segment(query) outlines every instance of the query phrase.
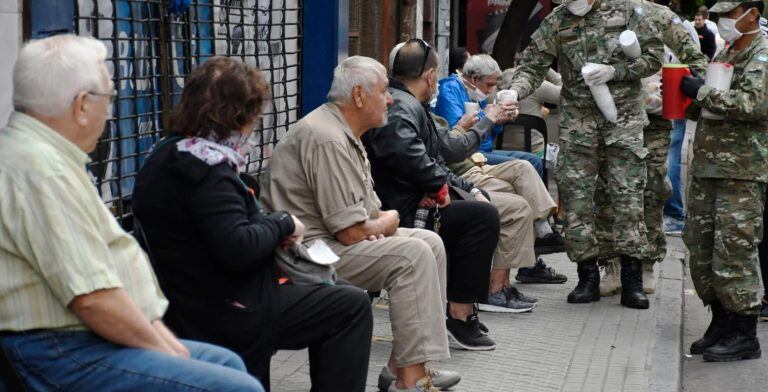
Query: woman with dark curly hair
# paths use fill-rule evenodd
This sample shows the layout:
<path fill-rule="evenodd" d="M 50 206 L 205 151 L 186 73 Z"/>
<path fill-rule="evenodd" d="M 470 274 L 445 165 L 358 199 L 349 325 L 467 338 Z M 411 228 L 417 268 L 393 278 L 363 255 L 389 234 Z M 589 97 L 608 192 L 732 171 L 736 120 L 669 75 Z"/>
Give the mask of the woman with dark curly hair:
<path fill-rule="evenodd" d="M 249 138 L 257 124 L 263 107 L 269 100 L 269 87 L 259 71 L 231 58 L 213 57 L 195 69 L 189 77 L 171 121 L 171 133 L 157 144 L 137 177 L 133 200 L 135 217 L 143 234 L 162 289 L 171 303 L 163 320 L 180 336 L 213 342 L 231 349 L 243 357 L 249 371 L 268 387 L 270 357 L 276 350 L 309 348 L 312 391 L 361 391 L 365 388 L 373 320 L 368 297 L 363 290 L 347 285 L 311 285 L 279 284 L 274 250 L 279 247 L 286 249 L 303 240 L 304 226 L 297 218 L 284 211 L 266 213 L 256 199 L 256 182 L 243 173 L 249 148 Z"/>

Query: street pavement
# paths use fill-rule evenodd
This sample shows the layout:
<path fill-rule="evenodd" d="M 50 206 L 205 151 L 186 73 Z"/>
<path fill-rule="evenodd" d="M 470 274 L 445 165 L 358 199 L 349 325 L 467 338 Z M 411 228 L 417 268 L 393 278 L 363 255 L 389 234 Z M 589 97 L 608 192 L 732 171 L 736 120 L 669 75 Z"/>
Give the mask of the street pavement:
<path fill-rule="evenodd" d="M 565 298 L 577 281 L 575 267 L 563 253 L 543 257 L 548 264 L 569 277 L 568 283 L 558 285 L 516 285 L 524 293 L 539 299 L 537 308 L 531 313 L 517 315 L 481 313 L 481 319 L 490 329 L 490 335 L 497 344 L 497 349 L 487 352 L 471 352 L 451 349 L 452 358 L 430 365 L 434 367 L 458 371 L 464 379 L 452 391 L 679 391 L 681 384 L 682 283 L 683 278 L 682 249 L 673 247 L 664 263 L 657 265 L 657 292 L 650 296 L 652 303 L 650 310 L 637 310 L 621 307 L 618 295 L 590 304 L 567 304 Z M 272 361 L 272 391 L 309 391 L 309 370 L 306 350 L 277 352 Z M 383 303 L 374 306 L 375 322 L 367 387 L 367 391 L 376 391 L 377 376 L 389 357 L 392 337 L 388 319 L 387 304 Z M 698 388 L 691 391 L 719 390 Z"/>
<path fill-rule="evenodd" d="M 711 317 L 709 310 L 703 306 L 696 293 L 690 277 L 686 276 L 684 288 L 685 298 L 684 340 L 683 351 L 684 355 L 683 366 L 683 391 L 689 392 L 710 391 L 742 391 L 747 392 L 768 390 L 768 353 L 764 350 L 761 359 L 723 363 L 712 363 L 704 362 L 700 355 L 693 356 L 689 355 L 690 344 L 701 337 L 709 324 Z M 757 329 L 758 336 L 763 349 L 768 347 L 768 322 L 760 322 Z"/>

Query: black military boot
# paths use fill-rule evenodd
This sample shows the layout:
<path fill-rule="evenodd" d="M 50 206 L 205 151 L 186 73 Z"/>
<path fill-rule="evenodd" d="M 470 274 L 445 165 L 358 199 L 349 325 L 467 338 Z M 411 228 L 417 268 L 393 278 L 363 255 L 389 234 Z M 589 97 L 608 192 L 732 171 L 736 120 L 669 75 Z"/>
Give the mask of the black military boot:
<path fill-rule="evenodd" d="M 649 309 L 649 301 L 643 290 L 642 273 L 642 262 L 625 255 L 621 255 L 621 272 L 622 290 L 620 303 L 624 306 L 637 309 Z"/>
<path fill-rule="evenodd" d="M 599 284 L 600 278 L 599 270 L 595 259 L 591 260 L 587 260 L 577 263 L 578 283 L 572 292 L 568 295 L 567 300 L 568 303 L 587 303 L 600 300 Z"/>
<path fill-rule="evenodd" d="M 710 305 L 710 309 L 712 313 L 712 318 L 711 322 L 702 338 L 692 343 L 690 350 L 690 354 L 702 354 L 704 349 L 715 345 L 721 338 L 727 334 L 731 318 L 731 314 L 726 311 L 717 300 Z"/>
<path fill-rule="evenodd" d="M 733 313 L 731 317 L 730 326 L 726 335 L 718 341 L 718 343 L 703 350 L 703 360 L 713 362 L 725 362 L 736 361 L 744 359 L 756 359 L 761 357 L 761 349 L 756 335 L 757 315 L 744 316 Z"/>

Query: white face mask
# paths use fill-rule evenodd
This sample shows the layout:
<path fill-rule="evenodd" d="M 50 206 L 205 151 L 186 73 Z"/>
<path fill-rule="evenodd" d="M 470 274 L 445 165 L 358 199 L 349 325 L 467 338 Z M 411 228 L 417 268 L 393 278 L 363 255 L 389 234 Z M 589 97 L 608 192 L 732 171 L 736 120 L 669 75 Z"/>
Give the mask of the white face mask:
<path fill-rule="evenodd" d="M 480 103 L 481 102 L 487 99 L 488 95 L 484 93 L 477 87 L 472 83 L 464 79 L 466 83 L 466 84 L 470 85 L 473 89 L 469 90 L 469 98 L 474 102 Z"/>
<path fill-rule="evenodd" d="M 583 16 L 587 14 L 592 8 L 592 4 L 590 4 L 589 0 L 574 0 L 566 3 L 566 8 L 573 14 L 577 16 Z"/>
<path fill-rule="evenodd" d="M 749 32 L 743 33 L 739 31 L 736 27 L 736 25 L 741 19 L 750 14 L 751 9 L 750 9 L 737 19 L 721 17 L 720 18 L 717 24 L 720 36 L 726 41 L 730 43 L 734 42 L 740 38 L 745 34 L 750 34 L 755 33 L 760 31 L 759 28 L 755 30 Z"/>

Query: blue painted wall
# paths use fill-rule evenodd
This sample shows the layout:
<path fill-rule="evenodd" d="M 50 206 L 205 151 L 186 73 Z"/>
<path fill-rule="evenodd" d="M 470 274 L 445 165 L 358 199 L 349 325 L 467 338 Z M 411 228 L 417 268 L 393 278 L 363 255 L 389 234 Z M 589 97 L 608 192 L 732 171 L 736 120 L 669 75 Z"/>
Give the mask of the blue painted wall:
<path fill-rule="evenodd" d="M 332 81 L 334 68 L 344 59 L 348 56 L 349 0 L 304 0 L 303 13 L 303 28 L 302 69 L 301 116 L 305 115 L 324 103 Z"/>

